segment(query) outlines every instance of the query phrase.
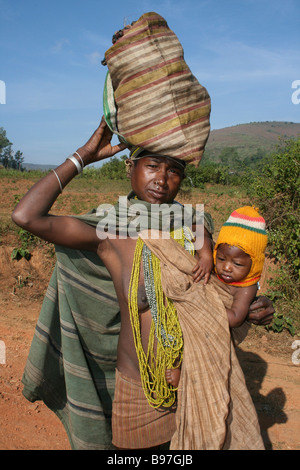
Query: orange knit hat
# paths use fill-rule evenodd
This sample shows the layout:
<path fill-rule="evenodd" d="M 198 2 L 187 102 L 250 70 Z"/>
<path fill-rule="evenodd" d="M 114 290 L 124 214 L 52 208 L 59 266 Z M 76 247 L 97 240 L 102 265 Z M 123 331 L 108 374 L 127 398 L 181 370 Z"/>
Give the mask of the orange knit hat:
<path fill-rule="evenodd" d="M 236 246 L 246 253 L 251 257 L 252 263 L 250 271 L 244 280 L 230 284 L 229 285 L 239 286 L 243 287 L 255 284 L 259 279 L 261 275 L 264 263 L 265 255 L 264 255 L 268 240 L 266 230 L 266 226 L 265 221 L 254 207 L 246 206 L 234 211 L 222 227 L 219 234 L 214 250 L 214 261 L 216 264 L 216 252 L 219 245 L 225 243 L 232 246 Z"/>

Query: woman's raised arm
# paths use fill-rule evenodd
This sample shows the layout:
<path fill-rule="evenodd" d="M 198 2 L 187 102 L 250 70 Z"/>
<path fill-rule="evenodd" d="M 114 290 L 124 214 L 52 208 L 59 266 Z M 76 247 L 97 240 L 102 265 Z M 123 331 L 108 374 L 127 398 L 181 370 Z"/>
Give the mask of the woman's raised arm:
<path fill-rule="evenodd" d="M 21 200 L 15 209 L 12 215 L 12 220 L 18 225 L 30 232 L 52 243 L 79 249 L 87 249 L 92 251 L 96 251 L 99 243 L 99 239 L 96 235 L 96 230 L 83 222 L 72 217 L 64 216 L 55 216 L 49 215 L 49 211 L 62 190 L 78 173 L 84 166 L 110 157 L 114 155 L 118 152 L 126 148 L 126 144 L 111 145 L 112 134 L 105 122 L 104 118 L 102 118 L 100 125 L 85 145 L 81 147 L 74 153 L 72 157 L 64 162 L 53 171 L 37 182 Z"/>

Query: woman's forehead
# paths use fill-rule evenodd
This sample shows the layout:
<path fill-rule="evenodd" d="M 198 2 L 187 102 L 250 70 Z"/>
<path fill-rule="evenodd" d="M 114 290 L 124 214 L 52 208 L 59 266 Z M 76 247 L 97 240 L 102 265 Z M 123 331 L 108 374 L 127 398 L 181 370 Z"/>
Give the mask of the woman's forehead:
<path fill-rule="evenodd" d="M 164 164 L 170 167 L 175 167 L 183 170 L 185 168 L 184 167 L 183 163 L 179 160 L 170 157 L 155 155 L 156 154 L 153 154 L 149 155 L 145 155 L 141 158 L 136 161 L 140 161 L 144 163 L 148 163 L 150 161 L 154 161 L 159 164 Z"/>

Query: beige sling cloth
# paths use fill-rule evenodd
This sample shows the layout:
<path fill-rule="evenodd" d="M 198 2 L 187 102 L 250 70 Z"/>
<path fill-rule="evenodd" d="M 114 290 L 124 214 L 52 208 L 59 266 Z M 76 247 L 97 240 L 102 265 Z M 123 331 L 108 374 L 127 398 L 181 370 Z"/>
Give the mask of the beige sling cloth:
<path fill-rule="evenodd" d="M 196 260 L 173 239 L 148 239 L 148 233 L 141 233 L 141 237 L 154 254 L 161 260 L 162 284 L 165 293 L 176 305 L 184 339 L 184 354 L 178 396 L 178 406 L 176 414 L 177 429 L 172 439 L 170 448 L 174 450 L 264 450 L 256 413 L 252 400 L 246 387 L 244 376 L 237 358 L 228 323 L 225 305 L 231 305 L 232 297 L 220 281 L 213 276 L 206 287 L 201 283 L 193 283 L 191 275 Z"/>

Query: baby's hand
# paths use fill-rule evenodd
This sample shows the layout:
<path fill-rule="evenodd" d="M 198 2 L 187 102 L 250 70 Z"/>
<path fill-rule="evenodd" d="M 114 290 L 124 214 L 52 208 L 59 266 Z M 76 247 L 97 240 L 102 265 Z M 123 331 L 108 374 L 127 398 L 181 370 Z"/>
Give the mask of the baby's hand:
<path fill-rule="evenodd" d="M 204 286 L 208 283 L 212 269 L 213 269 L 213 259 L 211 253 L 210 255 L 206 255 L 206 256 L 202 255 L 200 259 L 198 259 L 197 263 L 193 269 L 192 271 L 193 273 L 193 278 L 194 282 L 199 282 L 203 277 L 204 279 Z"/>

